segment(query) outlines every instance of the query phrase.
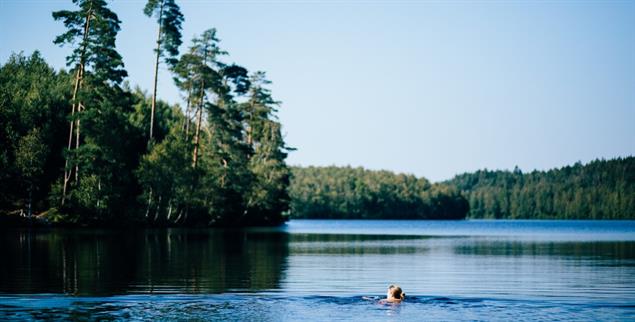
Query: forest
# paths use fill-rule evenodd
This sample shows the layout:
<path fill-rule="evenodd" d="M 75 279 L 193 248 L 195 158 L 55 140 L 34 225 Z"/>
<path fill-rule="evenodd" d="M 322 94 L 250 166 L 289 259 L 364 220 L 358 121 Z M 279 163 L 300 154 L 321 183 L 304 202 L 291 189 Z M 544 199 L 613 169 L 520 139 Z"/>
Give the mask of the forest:
<path fill-rule="evenodd" d="M 52 18 L 64 25 L 67 30 L 52 41 L 67 50 L 67 70 L 54 70 L 38 52 L 13 54 L 0 68 L 0 215 L 1 221 L 23 220 L 67 225 L 236 226 L 281 224 L 293 214 L 292 218 L 464 218 L 468 205 L 455 189 L 445 185 L 432 185 L 424 179 L 356 169 L 294 169 L 296 179 L 290 188 L 292 173 L 285 160 L 292 148 L 286 146 L 276 113 L 281 103 L 273 99 L 265 72 L 248 72 L 244 67 L 224 60 L 228 53 L 221 48 L 217 31 L 212 28 L 193 38 L 185 52 L 180 53 L 183 16 L 175 0 L 148 0 L 142 14 L 157 21 L 158 34 L 155 48 L 148 48 L 148 59 L 154 60 L 154 86 L 151 93 L 130 85 L 122 58 L 115 47 L 120 21 L 104 0 L 73 0 L 76 11 L 63 10 L 52 12 Z M 171 105 L 156 99 L 159 65 L 166 67 L 183 98 L 183 105 Z M 292 208 L 290 191 L 296 193 Z M 324 185 L 318 190 L 310 190 L 316 185 Z"/>
<path fill-rule="evenodd" d="M 635 156 L 608 160 L 596 160 L 584 165 L 579 162 L 573 165 L 547 171 L 535 171 L 524 173 L 516 167 L 513 171 L 496 171 L 484 170 L 458 175 L 444 182 L 432 184 L 425 179 L 409 175 L 347 167 L 292 167 L 293 178 L 290 186 L 291 202 L 291 218 L 374 219 L 596 219 L 635 219 Z"/>
<path fill-rule="evenodd" d="M 76 9 L 52 12 L 52 18 L 62 24 L 66 31 L 51 40 L 67 50 L 67 69 L 54 70 L 39 53 L 14 53 L 0 68 L 0 223 L 25 220 L 65 225 L 218 226 L 278 225 L 290 218 L 400 219 L 524 218 L 531 219 L 629 219 L 635 216 L 635 157 L 596 161 L 545 171 L 481 171 L 459 175 L 445 182 L 435 183 L 410 175 L 348 167 L 289 167 L 286 162 L 287 155 L 294 150 L 286 145 L 277 113 L 281 103 L 273 98 L 266 72 L 252 71 L 228 60 L 228 53 L 221 48 L 217 29 L 209 28 L 184 45 L 181 33 L 184 18 L 175 0 L 148 0 L 140 15 L 157 22 L 156 48 L 147 48 L 147 55 L 154 63 L 154 87 L 149 91 L 130 85 L 122 57 L 114 46 L 121 26 L 117 14 L 109 9 L 106 0 L 73 0 Z M 182 104 L 169 104 L 156 98 L 159 66 L 169 71 L 169 76 L 181 92 Z"/>
<path fill-rule="evenodd" d="M 445 183 L 456 187 L 468 200 L 470 205 L 469 218 L 516 219 L 635 219 L 635 157 L 625 157 L 608 160 L 596 160 L 584 165 L 579 162 L 573 165 L 547 171 L 534 171 L 524 174 L 518 167 L 511 171 L 494 171 L 484 170 L 458 175 Z"/>
<path fill-rule="evenodd" d="M 121 22 L 104 0 L 73 0 L 76 10 L 61 10 L 52 13 L 52 18 L 64 25 L 66 31 L 51 40 L 67 50 L 67 70 L 54 70 L 38 52 L 13 54 L 0 68 L 0 211 L 4 218 L 23 218 L 74 225 L 202 225 L 223 226 L 272 225 L 282 223 L 289 204 L 288 188 L 291 172 L 285 161 L 289 148 L 285 145 L 276 113 L 280 103 L 273 98 L 265 72 L 249 72 L 244 67 L 224 60 L 229 54 L 221 48 L 217 31 L 212 28 L 193 38 L 185 52 L 179 53 L 183 16 L 175 0 L 148 0 L 140 17 L 144 15 L 157 22 L 156 48 L 147 48 L 148 59 L 154 61 L 154 86 L 150 94 L 129 85 L 122 58 L 115 45 Z M 168 104 L 157 99 L 157 81 L 159 65 L 167 67 L 183 98 L 183 106 Z"/>
<path fill-rule="evenodd" d="M 290 218 L 359 219 L 464 219 L 469 209 L 467 201 L 454 186 L 443 184 L 433 184 L 424 178 L 418 178 L 414 175 L 398 174 L 388 171 L 374 171 L 361 168 L 341 167 L 292 167 L 293 180 L 290 187 L 291 203 Z"/>

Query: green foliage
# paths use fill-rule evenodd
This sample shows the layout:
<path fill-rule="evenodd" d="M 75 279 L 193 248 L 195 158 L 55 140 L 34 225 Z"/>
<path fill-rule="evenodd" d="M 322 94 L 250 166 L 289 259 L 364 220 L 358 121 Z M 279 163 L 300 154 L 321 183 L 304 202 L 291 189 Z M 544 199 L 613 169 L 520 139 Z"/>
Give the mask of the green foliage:
<path fill-rule="evenodd" d="M 72 52 L 67 58 L 68 65 L 74 69 L 75 79 L 74 85 L 67 88 L 73 93 L 73 99 L 67 106 L 71 106 L 70 129 L 68 139 L 69 145 L 64 154 L 66 159 L 62 193 L 59 197 L 61 201 L 60 211 L 64 213 L 80 212 L 84 222 L 106 222 L 130 217 L 131 201 L 135 201 L 134 194 L 138 188 L 133 173 L 140 157 L 139 140 L 141 136 L 139 129 L 132 126 L 129 121 L 133 103 L 132 95 L 119 86 L 127 73 L 124 68 L 122 58 L 116 50 L 115 45 L 116 36 L 120 29 L 118 16 L 108 8 L 105 0 L 73 0 L 79 9 L 75 11 L 66 10 L 53 12 L 54 20 L 61 20 L 68 30 L 54 40 L 55 44 L 72 46 Z"/>
<path fill-rule="evenodd" d="M 156 57 L 155 60 L 153 93 L 151 103 L 149 126 L 149 134 L 148 141 L 151 145 L 156 139 L 154 133 L 155 114 L 157 99 L 157 87 L 160 58 L 163 57 L 165 62 L 170 68 L 174 68 L 178 60 L 176 57 L 179 52 L 179 47 L 182 43 L 181 38 L 181 33 L 183 18 L 178 5 L 172 0 L 149 0 L 144 9 L 144 13 L 150 17 L 154 14 L 157 18 L 159 26 L 159 31 L 157 37 L 157 46 L 155 50 Z"/>
<path fill-rule="evenodd" d="M 129 122 L 132 117 L 134 100 L 133 95 L 117 86 L 109 86 L 88 74 L 84 80 L 82 99 L 85 109 L 74 116 L 81 122 L 81 138 L 79 146 L 65 152 L 70 167 L 77 166 L 77 179 L 69 186 L 68 201 L 60 210 L 67 213 L 78 212 L 85 216 L 85 222 L 104 222 L 130 217 L 136 199 L 134 195 L 139 188 L 133 174 L 145 145 L 141 130 Z"/>
<path fill-rule="evenodd" d="M 85 224 L 122 224 L 134 222 L 161 225 L 219 225 L 236 226 L 278 224 L 289 214 L 294 218 L 357 218 L 462 219 L 467 215 L 471 218 L 569 218 L 620 219 L 635 216 L 635 157 L 595 162 L 555 170 L 525 174 L 520 171 L 483 171 L 460 175 L 445 183 L 435 185 L 415 176 L 345 167 L 289 168 L 285 161 L 290 148 L 286 146 L 276 114 L 279 103 L 273 99 L 264 72 L 249 73 L 245 68 L 220 60 L 228 53 L 220 48 L 216 30 L 212 28 L 194 38 L 187 52 L 178 57 L 183 17 L 175 0 L 148 0 L 143 13 L 157 18 L 160 28 L 157 57 L 163 57 L 184 97 L 185 110 L 148 97 L 141 89 L 131 90 L 120 85 L 127 74 L 115 45 L 120 22 L 105 0 L 73 0 L 78 9 L 53 12 L 53 17 L 64 24 L 66 29 L 53 43 L 72 47 L 66 62 L 73 72 L 54 71 L 37 52 L 28 57 L 14 54 L 0 69 L 0 213 L 24 212 L 25 208 L 46 212 L 49 219 L 58 222 Z M 153 130 L 149 132 L 151 108 L 157 115 Z M 73 173 L 69 187 L 66 173 Z M 68 200 L 60 206 L 64 193 Z"/>
<path fill-rule="evenodd" d="M 52 16 L 56 20 L 61 20 L 68 30 L 55 38 L 54 43 L 60 45 L 69 45 L 74 46 L 72 52 L 67 58 L 67 65 L 73 67 L 83 64 L 87 70 L 92 69 L 95 78 L 101 81 L 111 81 L 119 84 L 128 74 L 123 68 L 122 58 L 115 49 L 116 36 L 120 29 L 120 22 L 116 14 L 109 9 L 105 0 L 72 0 L 79 7 L 77 11 L 64 10 L 53 12 Z"/>
<path fill-rule="evenodd" d="M 468 198 L 471 208 L 469 214 L 469 218 L 544 219 L 632 219 L 635 213 L 635 156 L 610 160 L 597 160 L 585 165 L 577 164 L 547 171 L 536 171 L 524 174 L 517 168 L 513 171 L 478 171 L 474 173 L 459 175 L 446 183 L 457 187 Z"/>
<path fill-rule="evenodd" d="M 12 212 L 26 207 L 26 198 L 31 190 L 35 211 L 40 211 L 46 209 L 47 194 L 52 183 L 59 175 L 58 169 L 63 165 L 62 153 L 63 143 L 59 138 L 63 136 L 66 129 L 64 125 L 66 115 L 63 107 L 69 96 L 67 88 L 71 83 L 71 78 L 64 72 L 56 73 L 42 58 L 38 51 L 29 56 L 14 53 L 4 65 L 0 66 L 0 212 Z"/>
<path fill-rule="evenodd" d="M 155 141 L 160 142 L 167 136 L 172 127 L 183 126 L 183 115 L 178 105 L 172 106 L 163 101 L 159 100 L 156 106 L 156 115 L 153 133 Z M 133 127 L 140 130 L 143 135 L 143 140 L 147 142 L 149 139 L 148 135 L 150 123 L 150 115 L 148 112 L 151 107 L 151 99 L 138 87 L 132 90 L 131 97 L 133 106 L 128 120 Z"/>
<path fill-rule="evenodd" d="M 281 214 L 288 209 L 289 170 L 284 161 L 287 155 L 280 124 L 275 119 L 275 101 L 271 99 L 263 73 L 258 73 L 250 79 L 246 70 L 236 64 L 228 65 L 210 58 L 193 56 L 199 62 L 191 78 L 204 89 L 193 93 L 202 113 L 200 134 L 199 167 L 192 167 L 194 131 L 186 132 L 186 123 L 193 123 L 179 108 L 159 101 L 156 108 L 161 121 L 157 123 L 156 141 L 147 148 L 147 110 L 151 100 L 143 92 L 99 81 L 89 73 L 84 76 L 81 100 L 87 107 L 74 117 L 82 123 L 80 147 L 66 150 L 70 111 L 67 107 L 72 77 L 64 72 L 56 73 L 36 53 L 30 58 L 15 54 L 6 65 L 0 67 L 2 107 L 0 118 L 3 126 L 2 163 L 2 212 L 12 212 L 26 207 L 28 192 L 35 192 L 36 210 L 49 221 L 58 223 L 100 225 L 108 224 L 145 223 L 156 225 L 229 225 L 233 226 L 278 224 L 284 220 Z M 59 203 L 63 188 L 63 155 L 79 168 L 78 179 L 71 185 L 64 206 Z M 45 129 L 53 129 L 50 137 Z M 205 86 L 201 78 L 210 81 Z M 244 96 L 242 103 L 235 99 Z M 221 51 L 217 48 L 206 52 Z"/>
<path fill-rule="evenodd" d="M 179 53 L 179 47 L 182 43 L 181 36 L 182 25 L 184 18 L 178 5 L 174 0 L 148 0 L 144 9 L 144 13 L 149 17 L 155 15 L 159 23 L 160 33 L 157 40 L 158 44 L 158 55 L 164 57 L 166 64 L 173 66 L 177 61 L 177 57 Z"/>
<path fill-rule="evenodd" d="M 270 91 L 265 87 L 271 83 L 267 80 L 264 72 L 259 71 L 252 76 L 248 83 L 251 87 L 248 101 L 242 104 L 243 112 L 246 125 L 246 142 L 252 149 L 248 165 L 255 181 L 248 191 L 246 206 L 248 215 L 259 214 L 263 220 L 278 222 L 284 221 L 282 215 L 289 209 L 290 198 L 288 188 L 290 181 L 291 172 L 285 161 L 287 154 L 291 149 L 287 147 L 282 136 L 280 123 L 275 120 L 276 106 L 280 104 L 273 99 Z"/>
<path fill-rule="evenodd" d="M 270 102 L 257 97 L 261 91 L 267 91 L 259 85 L 250 92 L 251 82 L 247 70 L 235 64 L 228 65 L 219 60 L 226 52 L 220 49 L 215 29 L 210 29 L 194 39 L 188 52 L 174 66 L 175 81 L 186 97 L 187 106 L 184 124 L 178 128 L 184 130 L 171 132 L 171 142 L 180 142 L 179 158 L 167 156 L 173 155 L 167 147 L 157 146 L 163 154 L 158 154 L 156 160 L 167 159 L 176 160 L 173 173 L 165 183 L 151 183 L 153 175 L 146 175 L 158 168 L 149 159 L 144 162 L 144 185 L 150 209 L 167 209 L 168 213 L 177 211 L 175 222 L 194 225 L 219 225 L 234 226 L 276 224 L 283 221 L 282 213 L 288 208 L 289 199 L 286 191 L 288 184 L 288 169 L 284 161 L 286 155 L 279 124 L 273 120 L 273 108 L 269 107 Z M 266 133 L 250 133 L 247 140 L 244 134 L 256 124 L 270 124 Z M 271 110 L 267 113 L 250 116 L 249 108 L 256 105 Z M 155 217 L 148 209 L 148 217 L 160 220 L 171 216 L 155 211 Z M 189 178 L 184 185 L 176 183 L 174 177 Z M 236 99 L 248 94 L 249 103 L 239 103 Z M 189 109 L 194 109 L 194 120 L 189 119 Z M 175 189 L 180 191 L 184 191 L 183 197 L 176 196 Z M 187 162 L 185 156 L 191 156 L 191 162 Z M 159 205 L 169 199 L 167 206 Z"/>
<path fill-rule="evenodd" d="M 54 222 L 93 225 L 139 223 L 162 225 L 228 225 L 235 226 L 277 224 L 283 221 L 282 213 L 288 209 L 289 170 L 285 163 L 286 151 L 280 125 L 275 119 L 275 105 L 264 85 L 268 84 L 261 72 L 252 78 L 259 84 L 250 91 L 252 82 L 246 69 L 236 64 L 226 64 L 219 59 L 228 54 L 220 48 L 215 29 L 209 29 L 193 39 L 188 52 L 177 59 L 182 16 L 174 0 L 149 0 L 144 11 L 149 16 L 156 16 L 160 25 L 157 57 L 164 56 L 186 100 L 185 114 L 178 106 L 171 106 L 121 84 L 127 74 L 115 46 L 120 21 L 104 0 L 72 0 L 78 9 L 53 12 L 54 19 L 62 21 L 66 29 L 53 43 L 72 47 L 67 62 L 73 73 L 54 72 L 36 52 L 29 58 L 15 54 L 0 69 L 0 138 L 3 142 L 0 146 L 0 211 L 7 213 L 23 212 L 28 194 L 29 215 L 33 199 L 43 217 Z M 149 131 L 153 114 L 157 114 L 156 130 Z"/>
<path fill-rule="evenodd" d="M 34 128 L 25 136 L 20 139 L 16 152 L 15 161 L 17 167 L 25 181 L 32 183 L 40 177 L 44 171 L 44 167 L 49 148 L 43 143 L 42 137 L 38 128 Z"/>
<path fill-rule="evenodd" d="M 290 186 L 291 202 L 291 218 L 298 218 L 367 219 L 464 219 L 469 207 L 466 200 L 451 186 L 436 184 L 431 184 L 424 178 L 418 178 L 412 175 L 397 174 L 387 171 L 372 171 L 361 168 L 341 167 L 323 167 L 293 168 L 293 179 Z"/>
<path fill-rule="evenodd" d="M 140 182 L 145 188 L 140 200 L 146 204 L 145 218 L 155 223 L 164 223 L 177 222 L 178 214 L 182 215 L 185 210 L 190 206 L 194 198 L 191 183 L 194 178 L 195 172 L 190 166 L 190 158 L 191 144 L 184 139 L 182 134 L 177 127 L 173 127 L 171 133 L 160 143 L 153 146 L 150 152 L 142 158 L 137 174 Z"/>
<path fill-rule="evenodd" d="M 39 129 L 35 128 L 25 136 L 20 139 L 16 153 L 15 161 L 18 169 L 24 182 L 28 185 L 28 192 L 27 215 L 30 219 L 32 215 L 32 196 L 35 185 L 44 171 L 43 167 L 45 163 L 45 159 L 47 154 L 47 147 L 43 144 Z"/>

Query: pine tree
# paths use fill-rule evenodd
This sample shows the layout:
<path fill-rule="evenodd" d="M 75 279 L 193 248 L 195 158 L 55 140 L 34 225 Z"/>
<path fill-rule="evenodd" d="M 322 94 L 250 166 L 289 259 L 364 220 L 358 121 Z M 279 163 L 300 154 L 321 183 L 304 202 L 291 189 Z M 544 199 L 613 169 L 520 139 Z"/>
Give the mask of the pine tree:
<path fill-rule="evenodd" d="M 281 131 L 281 124 L 276 121 L 276 108 L 280 103 L 272 98 L 270 90 L 265 87 L 272 83 L 267 80 L 264 72 L 259 71 L 252 75 L 248 101 L 242 105 L 245 111 L 246 127 L 246 144 L 254 151 L 249 160 L 249 169 L 253 174 L 254 178 L 247 197 L 247 209 L 251 222 L 274 223 L 283 222 L 282 213 L 288 210 L 290 199 L 287 188 L 290 180 L 290 171 L 285 162 L 289 148 L 285 145 Z"/>
<path fill-rule="evenodd" d="M 149 17 L 155 15 L 158 22 L 157 46 L 155 50 L 154 80 L 151 107 L 149 138 L 151 141 L 154 136 L 154 122 L 157 97 L 158 70 L 161 57 L 164 57 L 164 62 L 172 69 L 177 62 L 176 56 L 180 53 L 178 47 L 182 44 L 181 36 L 182 24 L 184 19 L 179 7 L 174 0 L 148 0 L 144 9 L 144 13 Z"/>
<path fill-rule="evenodd" d="M 215 197 L 208 206 L 211 210 L 210 215 L 212 222 L 220 222 L 226 225 L 238 225 L 246 221 L 244 217 L 246 212 L 245 197 L 253 180 L 253 176 L 248 167 L 248 160 L 250 153 L 250 148 L 244 141 L 244 133 L 243 112 L 240 105 L 235 100 L 236 96 L 242 96 L 250 87 L 247 69 L 236 65 L 226 65 L 220 62 L 216 64 L 220 81 L 215 83 L 211 89 L 214 99 L 204 105 L 208 116 L 206 129 L 208 141 L 205 153 L 204 167 L 209 179 L 213 180 L 206 186 L 213 187 Z"/>
<path fill-rule="evenodd" d="M 75 151 L 80 147 L 80 113 L 87 108 L 86 101 L 82 92 L 88 73 L 92 74 L 95 84 L 119 84 L 127 74 L 123 67 L 122 59 L 115 49 L 115 41 L 120 22 L 116 14 L 107 8 L 107 3 L 103 0 L 72 0 L 79 7 L 77 11 L 64 10 L 53 12 L 53 19 L 62 21 L 68 31 L 55 38 L 54 43 L 60 45 L 68 44 L 73 47 L 71 54 L 67 58 L 67 65 L 73 68 L 75 76 L 71 102 L 71 120 L 69 128 L 69 135 L 67 148 L 69 153 L 66 157 L 66 164 L 64 173 L 61 203 L 63 205 L 66 199 L 68 184 L 72 176 L 72 163 L 75 163 L 75 181 L 79 181 L 79 166 L 70 153 L 75 139 Z"/>
<path fill-rule="evenodd" d="M 199 37 L 194 37 L 187 53 L 183 54 L 173 68 L 175 75 L 174 79 L 176 84 L 184 93 L 186 100 L 185 122 L 183 126 L 184 138 L 189 142 L 191 161 L 190 165 L 192 174 L 189 186 L 188 201 L 182 215 L 177 218 L 185 223 L 203 220 L 204 215 L 216 211 L 209 206 L 218 195 L 215 182 L 217 168 L 200 167 L 201 149 L 204 143 L 203 139 L 207 134 L 208 142 L 211 137 L 211 133 L 208 127 L 204 124 L 205 120 L 204 113 L 209 110 L 209 99 L 216 99 L 223 83 L 220 71 L 225 65 L 219 61 L 220 56 L 228 54 L 219 48 L 215 29 L 209 29 Z M 190 110 L 194 110 L 194 129 L 190 130 Z M 201 216 L 191 219 L 190 212 Z"/>
<path fill-rule="evenodd" d="M 225 65 L 219 61 L 220 56 L 227 55 L 227 52 L 221 50 L 218 44 L 220 40 L 216 36 L 216 30 L 214 28 L 206 30 L 200 37 L 195 37 L 192 41 L 193 45 L 190 51 L 190 55 L 186 61 L 191 63 L 193 77 L 196 81 L 192 89 L 193 103 L 196 107 L 196 126 L 194 134 L 194 141 L 192 161 L 192 167 L 196 169 L 199 157 L 199 151 L 201 143 L 201 133 L 204 108 L 206 104 L 208 91 L 212 94 L 217 94 L 222 83 L 222 78 L 218 70 Z"/>
<path fill-rule="evenodd" d="M 130 194 L 125 191 L 136 185 L 131 172 L 140 157 L 134 151 L 136 133 L 130 125 L 128 116 L 132 109 L 131 95 L 119 86 L 127 74 L 123 67 L 123 61 L 116 49 L 115 42 L 120 22 L 116 14 L 107 8 L 105 0 L 73 0 L 80 10 L 54 12 L 53 17 L 57 20 L 62 20 L 68 31 L 54 39 L 56 44 L 69 44 L 74 47 L 66 62 L 75 68 L 75 79 L 71 113 L 72 117 L 69 134 L 68 147 L 62 193 L 62 205 L 69 195 L 67 187 L 74 167 L 75 177 L 72 210 L 85 214 L 96 220 L 106 220 L 106 216 L 122 215 L 119 209 L 126 209 L 124 200 L 129 200 Z M 80 137 L 80 124 L 85 124 L 84 128 Z"/>

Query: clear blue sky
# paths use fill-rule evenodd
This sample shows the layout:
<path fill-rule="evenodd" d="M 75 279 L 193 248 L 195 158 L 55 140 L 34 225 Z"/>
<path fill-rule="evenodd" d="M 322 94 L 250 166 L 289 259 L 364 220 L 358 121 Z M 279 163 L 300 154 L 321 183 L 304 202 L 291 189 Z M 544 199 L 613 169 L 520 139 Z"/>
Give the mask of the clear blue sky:
<path fill-rule="evenodd" d="M 183 0 L 185 49 L 192 37 L 213 26 L 218 29 L 222 47 L 231 53 L 227 61 L 239 63 L 251 70 L 265 70 L 273 82 L 273 95 L 284 103 L 279 114 L 288 143 L 299 149 L 288 158 L 292 165 L 349 165 L 411 173 L 436 181 L 451 178 L 454 174 L 482 169 L 512 169 L 516 164 L 523 170 L 546 169 L 599 158 L 635 155 L 635 1 L 547 1 L 533 2 L 493 1 L 483 2 L 369 1 L 223 1 Z M 0 0 L 0 62 L 4 63 L 11 52 L 40 50 L 50 64 L 60 69 L 70 49 L 53 46 L 52 39 L 64 30 L 61 23 L 52 20 L 51 11 L 73 7 L 71 1 L 21 0 Z M 143 1 L 111 1 L 111 7 L 120 16 L 122 27 L 117 43 L 129 74 L 129 81 L 150 91 L 152 79 L 152 50 L 156 33 L 156 23 L 142 14 Z M 160 73 L 159 98 L 174 103 L 181 101 L 165 67 Z"/>

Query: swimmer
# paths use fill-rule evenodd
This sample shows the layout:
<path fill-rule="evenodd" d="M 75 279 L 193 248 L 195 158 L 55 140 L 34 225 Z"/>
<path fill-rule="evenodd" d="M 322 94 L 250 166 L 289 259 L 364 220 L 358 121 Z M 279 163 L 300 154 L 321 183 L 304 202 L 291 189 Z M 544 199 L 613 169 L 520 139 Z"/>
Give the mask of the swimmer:
<path fill-rule="evenodd" d="M 397 285 L 391 285 L 388 287 L 387 294 L 387 298 L 380 301 L 380 303 L 399 303 L 405 299 L 405 294 L 401 288 Z"/>

